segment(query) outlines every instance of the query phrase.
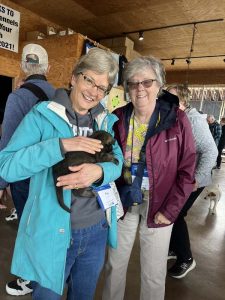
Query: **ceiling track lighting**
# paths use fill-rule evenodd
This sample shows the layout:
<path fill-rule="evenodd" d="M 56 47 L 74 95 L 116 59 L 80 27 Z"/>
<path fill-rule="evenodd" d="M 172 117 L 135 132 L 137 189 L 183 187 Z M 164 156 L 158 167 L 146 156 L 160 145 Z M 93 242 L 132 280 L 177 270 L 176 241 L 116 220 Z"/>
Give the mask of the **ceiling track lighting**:
<path fill-rule="evenodd" d="M 139 31 L 139 41 L 145 40 L 144 39 L 144 35 L 143 31 Z"/>
<path fill-rule="evenodd" d="M 139 35 L 139 41 L 140 39 L 140 34 L 148 31 L 152 31 L 165 29 L 178 27 L 192 25 L 208 23 L 215 22 L 220 22 L 225 20 L 221 18 L 219 19 L 214 19 L 199 21 L 192 22 L 186 23 L 176 24 L 165 26 L 152 28 L 137 30 L 135 31 L 123 32 L 123 35 L 133 34 L 134 33 L 138 33 Z"/>
<path fill-rule="evenodd" d="M 223 62 L 225 62 L 225 54 L 221 54 L 219 55 L 214 55 L 198 56 L 184 57 L 168 58 L 161 58 L 162 61 L 171 61 L 171 65 L 174 65 L 175 64 L 175 60 L 185 60 L 187 62 L 188 59 L 189 61 L 191 57 L 191 60 L 195 59 L 210 58 L 217 58 L 221 57 L 223 58 Z M 174 64 L 173 62 L 174 59 Z"/>

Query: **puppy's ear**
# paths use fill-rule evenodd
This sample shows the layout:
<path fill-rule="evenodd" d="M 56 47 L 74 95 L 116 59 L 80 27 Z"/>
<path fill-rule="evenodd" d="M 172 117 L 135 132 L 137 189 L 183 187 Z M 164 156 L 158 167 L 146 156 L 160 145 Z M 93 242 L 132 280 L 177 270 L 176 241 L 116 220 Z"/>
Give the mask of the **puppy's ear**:
<path fill-rule="evenodd" d="M 215 197 L 217 195 L 215 193 L 211 192 L 207 195 L 210 197 Z"/>

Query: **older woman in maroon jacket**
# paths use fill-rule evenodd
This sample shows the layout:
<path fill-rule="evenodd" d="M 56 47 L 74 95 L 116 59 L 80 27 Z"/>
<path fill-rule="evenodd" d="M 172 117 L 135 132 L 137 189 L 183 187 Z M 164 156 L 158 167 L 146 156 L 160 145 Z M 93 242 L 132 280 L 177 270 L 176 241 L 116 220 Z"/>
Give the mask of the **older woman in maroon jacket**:
<path fill-rule="evenodd" d="M 103 300 L 122 300 L 124 296 L 127 267 L 137 231 L 139 228 L 140 246 L 141 278 L 141 300 L 163 300 L 165 292 L 165 282 L 168 250 L 172 226 L 185 202 L 193 189 L 195 161 L 195 150 L 191 127 L 186 115 L 178 107 L 178 98 L 162 89 L 165 79 L 165 72 L 161 61 L 152 57 L 140 57 L 127 64 L 124 74 L 124 87 L 130 98 L 131 102 L 124 107 L 118 109 L 114 112 L 120 119 L 115 125 L 116 138 L 122 148 L 125 159 L 123 174 L 117 184 L 126 213 L 124 218 L 118 222 L 118 249 L 109 249 L 108 261 L 106 265 L 106 282 L 103 293 Z M 138 188 L 142 191 L 138 195 Z"/>

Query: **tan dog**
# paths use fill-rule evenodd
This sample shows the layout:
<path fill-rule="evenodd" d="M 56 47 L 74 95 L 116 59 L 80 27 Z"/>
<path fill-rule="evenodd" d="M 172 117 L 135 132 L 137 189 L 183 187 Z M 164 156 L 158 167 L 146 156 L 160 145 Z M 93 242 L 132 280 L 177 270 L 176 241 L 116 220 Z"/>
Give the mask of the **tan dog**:
<path fill-rule="evenodd" d="M 216 213 L 216 208 L 219 200 L 220 200 L 222 193 L 221 189 L 220 188 L 219 184 L 212 184 L 208 186 L 204 189 L 205 195 L 204 199 L 209 200 L 210 204 L 209 209 L 212 215 Z"/>

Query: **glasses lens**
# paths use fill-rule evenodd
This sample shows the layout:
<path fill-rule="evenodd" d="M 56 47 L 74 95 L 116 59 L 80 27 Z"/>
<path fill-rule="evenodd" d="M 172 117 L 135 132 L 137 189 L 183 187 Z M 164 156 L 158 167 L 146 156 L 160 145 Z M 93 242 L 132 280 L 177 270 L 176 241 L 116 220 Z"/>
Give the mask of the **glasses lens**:
<path fill-rule="evenodd" d="M 105 96 L 107 93 L 107 89 L 106 88 L 101 86 L 97 86 L 99 95 Z"/>
<path fill-rule="evenodd" d="M 80 73 L 83 77 L 85 83 L 87 87 L 97 87 L 98 94 L 99 96 L 103 96 L 107 95 L 108 91 L 109 90 L 105 87 L 101 86 L 97 86 L 92 78 L 89 77 L 81 73 Z"/>
<path fill-rule="evenodd" d="M 153 82 L 153 80 L 151 79 L 147 79 L 149 80 L 145 80 L 140 83 L 146 88 L 148 88 L 152 86 Z"/>
<path fill-rule="evenodd" d="M 149 80 L 145 80 L 140 82 L 127 82 L 129 89 L 133 90 L 138 89 L 140 83 L 144 88 L 148 88 L 152 86 L 154 80 L 152 79 L 147 79 Z"/>
<path fill-rule="evenodd" d="M 134 90 L 138 88 L 139 84 L 139 82 L 127 82 L 127 84 L 129 88 L 129 89 Z"/>
<path fill-rule="evenodd" d="M 94 88 L 95 85 L 92 79 L 85 75 L 83 75 L 84 80 L 87 86 L 93 86 Z"/>

